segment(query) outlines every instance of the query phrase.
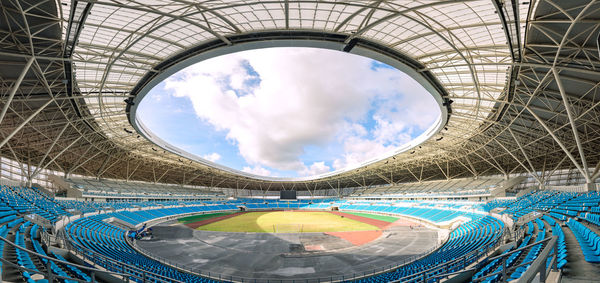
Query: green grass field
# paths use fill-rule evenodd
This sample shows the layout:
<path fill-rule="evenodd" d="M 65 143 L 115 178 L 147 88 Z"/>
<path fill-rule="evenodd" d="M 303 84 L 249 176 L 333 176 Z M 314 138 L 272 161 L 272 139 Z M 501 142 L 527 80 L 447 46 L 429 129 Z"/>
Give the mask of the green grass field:
<path fill-rule="evenodd" d="M 180 218 L 179 217 L 178 222 L 185 224 L 205 220 L 212 218 L 217 217 L 228 215 L 234 213 L 232 212 L 223 212 L 225 213 L 220 213 L 206 214 L 196 215 Z"/>
<path fill-rule="evenodd" d="M 400 218 L 398 218 L 390 216 L 378 215 L 365 213 L 353 212 L 344 212 L 346 213 L 373 219 L 388 222 L 394 222 Z"/>
<path fill-rule="evenodd" d="M 251 212 L 243 214 L 217 222 L 208 224 L 197 228 L 197 230 L 232 232 L 256 232 L 279 233 L 316 232 L 364 231 L 377 230 L 377 227 L 351 219 L 345 218 L 326 212 L 301 212 L 279 211 L 271 212 Z"/>

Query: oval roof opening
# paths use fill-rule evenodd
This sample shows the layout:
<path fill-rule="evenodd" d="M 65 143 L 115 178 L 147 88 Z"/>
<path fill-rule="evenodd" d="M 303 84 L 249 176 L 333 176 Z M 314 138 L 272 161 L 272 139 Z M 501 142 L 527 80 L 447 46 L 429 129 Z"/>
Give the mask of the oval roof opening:
<path fill-rule="evenodd" d="M 442 108 L 439 97 L 431 93 L 411 76 L 388 63 L 366 57 L 329 49 L 305 47 L 273 47 L 241 51 L 210 58 L 183 67 L 158 81 L 143 97 L 135 111 L 135 121 L 146 137 L 165 149 L 216 167 L 231 169 L 262 177 L 295 178 L 313 178 L 362 166 L 367 162 L 377 161 L 407 150 L 436 133 L 441 126 Z"/>

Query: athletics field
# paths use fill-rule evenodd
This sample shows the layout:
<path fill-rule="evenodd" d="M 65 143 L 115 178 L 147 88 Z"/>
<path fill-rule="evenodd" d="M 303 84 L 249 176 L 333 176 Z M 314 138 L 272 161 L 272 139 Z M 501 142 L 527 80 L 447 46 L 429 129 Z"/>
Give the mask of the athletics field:
<path fill-rule="evenodd" d="M 205 220 L 195 225 L 189 221 L 193 219 L 180 219 L 181 222 L 194 229 L 208 231 L 237 232 L 287 233 L 320 232 L 372 231 L 381 229 L 379 223 L 368 223 L 375 221 L 383 222 L 380 220 L 375 220 L 364 217 L 357 217 L 350 215 L 341 215 L 337 213 L 318 211 L 262 211 L 260 212 L 253 212 L 239 213 L 227 215 L 214 215 L 214 221 L 210 221 Z M 211 217 L 202 217 L 203 220 Z"/>

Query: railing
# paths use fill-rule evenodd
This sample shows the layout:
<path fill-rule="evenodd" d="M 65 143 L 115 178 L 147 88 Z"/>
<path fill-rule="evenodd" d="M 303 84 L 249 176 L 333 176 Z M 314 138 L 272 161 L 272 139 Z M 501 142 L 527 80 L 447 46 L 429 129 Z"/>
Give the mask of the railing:
<path fill-rule="evenodd" d="M 520 226 L 523 225 L 528 222 L 534 220 L 543 216 L 543 213 L 536 211 L 534 211 L 522 216 L 515 221 L 516 225 Z"/>
<path fill-rule="evenodd" d="M 478 248 L 458 258 L 435 266 L 435 267 L 413 274 L 412 274 L 391 282 L 429 282 L 430 280 L 439 281 L 438 279 L 446 278 L 452 275 L 461 273 L 466 271 L 454 272 L 449 271 L 458 268 L 463 269 L 479 259 L 484 255 L 488 255 L 500 247 L 506 238 L 510 236 L 505 228 L 501 236 L 497 238 L 494 244 L 484 249 Z"/>
<path fill-rule="evenodd" d="M 508 282 L 508 275 L 513 271 L 522 266 L 530 265 L 526 272 L 519 278 L 517 282 L 530 282 L 539 272 L 539 282 L 543 283 L 548 277 L 550 270 L 557 270 L 557 260 L 556 258 L 558 249 L 557 244 L 558 236 L 550 236 L 544 239 L 509 252 L 490 258 L 486 261 L 479 264 L 474 268 L 468 271 L 476 271 L 495 259 L 501 259 L 502 270 L 500 271 L 491 273 L 481 277 L 472 279 L 472 282 L 480 282 L 485 280 L 490 277 L 497 275 L 501 275 L 501 279 L 497 282 Z M 506 265 L 506 259 L 512 254 L 517 252 L 526 250 L 534 246 L 538 245 L 546 243 L 546 245 L 535 260 L 528 262 L 523 262 L 519 265 L 508 267 Z M 556 250 L 552 256 L 552 259 L 549 270 L 546 266 L 546 263 L 552 249 Z M 441 279 L 438 275 L 437 277 Z"/>
<path fill-rule="evenodd" d="M 63 265 L 75 267 L 85 272 L 90 275 L 92 282 L 98 282 L 95 277 L 98 275 L 107 275 L 112 276 L 125 282 L 129 282 L 132 279 L 144 282 L 149 278 L 144 274 L 139 273 L 143 275 L 129 274 L 121 272 L 115 272 L 106 270 L 102 270 L 95 268 L 77 264 L 60 260 L 29 250 L 14 243 L 5 238 L 0 236 L 0 240 L 15 248 L 23 251 L 27 253 L 29 257 L 33 256 L 47 260 L 46 265 L 46 270 L 45 272 L 38 270 L 30 269 L 12 262 L 2 257 L 0 260 L 3 264 L 2 269 L 5 269 L 7 265 L 17 269 L 20 273 L 27 272 L 30 274 L 39 274 L 52 283 L 54 279 L 65 279 L 80 282 L 90 282 L 82 279 L 61 276 L 52 272 L 51 264 L 53 263 L 58 266 Z M 160 281 L 163 282 L 171 282 L 172 280 L 167 281 Z M 5 244 L 5 250 L 7 247 Z"/>
<path fill-rule="evenodd" d="M 176 269 L 180 271 L 207 278 L 220 281 L 226 280 L 232 282 L 254 282 L 256 283 L 265 282 L 338 282 L 366 278 L 380 274 L 387 273 L 402 267 L 415 261 L 422 259 L 441 247 L 446 242 L 443 241 L 423 254 L 417 256 L 413 256 L 403 259 L 401 263 L 387 266 L 360 273 L 354 273 L 351 275 L 343 275 L 323 277 L 313 278 L 297 279 L 264 278 L 258 279 L 229 275 L 225 275 L 213 272 L 209 272 L 200 270 L 194 270 L 187 265 L 183 265 L 172 261 L 149 252 L 138 247 L 136 243 L 126 238 L 128 244 L 139 253 L 149 258 L 156 260 L 162 264 Z M 496 240 L 496 244 L 479 253 L 476 258 L 479 258 L 481 254 L 486 254 L 497 248 L 506 237 L 511 237 L 510 233 L 506 232 L 506 227 L 501 236 Z M 466 257 L 472 255 L 473 252 L 463 256 Z M 166 217 L 167 221 L 171 217 Z M 447 263 L 441 266 L 449 265 Z"/>
<path fill-rule="evenodd" d="M 50 221 L 43 217 L 37 214 L 32 214 L 34 213 L 30 214 L 26 214 L 25 217 L 28 220 L 33 223 L 43 227 L 48 228 L 52 227 L 52 223 Z"/>
<path fill-rule="evenodd" d="M 588 188 L 584 185 L 565 185 L 563 186 L 545 186 L 544 189 L 547 190 L 552 190 L 566 192 L 588 192 Z"/>
<path fill-rule="evenodd" d="M 150 279 L 154 282 L 183 282 L 162 275 L 146 271 L 146 270 L 130 265 L 96 252 L 78 244 L 73 245 L 74 242 L 67 233 L 63 233 L 63 241 L 65 244 L 65 248 L 82 258 L 91 261 L 94 265 L 98 265 L 107 270 L 120 270 L 120 274 L 133 277 L 141 280 L 145 282 Z"/>
<path fill-rule="evenodd" d="M 360 273 L 355 273 L 351 275 L 341 275 L 316 278 L 299 279 L 272 278 L 260 279 L 248 278 L 230 275 L 226 275 L 198 270 L 193 270 L 188 266 L 169 261 L 169 260 L 140 249 L 136 244 L 125 238 L 127 243 L 134 249 L 141 254 L 162 264 L 186 273 L 218 281 L 243 282 L 256 282 L 254 283 L 266 282 L 340 282 L 365 278 L 393 271 L 406 265 L 423 258 L 429 255 L 436 250 L 443 246 L 444 242 L 441 243 L 419 256 L 412 256 L 404 259 L 401 263 L 387 266 Z M 68 233 L 64 233 L 63 240 L 67 248 L 76 254 L 110 270 L 122 270 L 123 273 L 130 272 L 136 272 L 142 274 L 147 278 L 146 274 L 158 277 L 172 282 L 172 279 L 156 274 L 150 273 L 135 267 L 122 263 L 86 248 L 73 241 Z M 506 237 L 510 237 L 509 233 L 503 231 L 502 235 L 496 239 L 496 243 L 492 246 L 487 247 L 485 250 L 479 249 L 473 251 L 456 260 L 442 264 L 438 267 L 418 273 L 419 274 L 427 274 L 441 269 L 446 270 L 450 270 L 449 266 L 462 260 L 463 263 L 462 268 L 467 266 L 463 264 L 468 261 L 471 256 L 476 255 L 475 260 L 479 258 L 484 254 L 487 254 L 496 249 Z M 165 217 L 167 220 L 173 217 Z M 72 243 L 77 245 L 75 248 Z"/>
<path fill-rule="evenodd" d="M 187 265 L 183 265 L 172 261 L 149 252 L 138 247 L 135 241 L 131 241 L 127 238 L 127 243 L 134 249 L 141 254 L 157 261 L 165 265 L 181 271 L 203 277 L 221 281 L 224 280 L 231 282 L 246 282 L 263 283 L 278 282 L 282 283 L 289 282 L 295 283 L 302 282 L 312 283 L 313 282 L 341 282 L 362 279 L 390 272 L 428 256 L 446 243 L 444 242 L 440 243 L 422 255 L 416 256 L 412 256 L 403 260 L 402 263 L 374 269 L 368 272 L 350 274 L 325 277 L 300 279 L 270 278 L 265 278 L 257 279 L 216 273 L 199 270 L 194 270 Z M 463 268 L 485 255 L 489 254 L 498 248 L 505 240 L 517 236 L 508 232 L 508 228 L 506 226 L 501 234 L 496 240 L 495 244 L 484 249 L 479 248 L 457 259 L 442 264 L 434 268 L 417 273 L 417 275 L 426 278 L 428 274 L 437 274 L 441 269 L 444 273 L 452 269 L 451 267 L 459 264 Z M 411 275 L 397 282 L 403 282 L 410 279 L 415 275 Z"/>

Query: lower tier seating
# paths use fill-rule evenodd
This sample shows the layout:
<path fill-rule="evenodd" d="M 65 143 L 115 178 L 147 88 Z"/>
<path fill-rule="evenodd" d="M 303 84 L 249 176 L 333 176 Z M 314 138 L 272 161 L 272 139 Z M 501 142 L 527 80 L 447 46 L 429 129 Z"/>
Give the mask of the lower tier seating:
<path fill-rule="evenodd" d="M 456 261 L 445 269 L 448 272 L 455 272 L 464 268 L 478 259 L 476 251 L 483 251 L 487 248 L 495 245 L 499 240 L 503 232 L 504 226 L 502 222 L 490 216 L 476 218 L 471 221 L 464 224 L 455 230 L 451 232 L 449 239 L 443 246 L 429 255 L 417 261 L 401 267 L 391 272 L 359 280 L 357 282 L 387 282 L 397 280 L 404 282 L 410 282 L 414 280 L 420 281 L 423 276 L 421 272 L 427 272 L 426 277 L 430 278 L 435 275 L 443 273 L 441 269 L 428 272 L 426 271 L 467 255 L 463 261 Z"/>

